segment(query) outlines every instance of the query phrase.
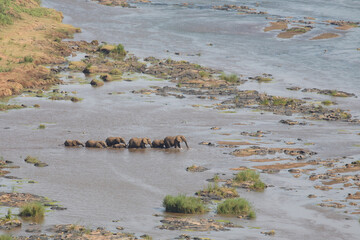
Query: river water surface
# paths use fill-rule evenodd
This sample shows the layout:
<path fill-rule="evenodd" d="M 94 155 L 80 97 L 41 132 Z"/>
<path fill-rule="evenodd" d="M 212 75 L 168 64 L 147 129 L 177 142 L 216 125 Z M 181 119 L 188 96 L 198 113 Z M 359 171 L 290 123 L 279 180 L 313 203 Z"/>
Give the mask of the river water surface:
<path fill-rule="evenodd" d="M 256 220 L 244 220 L 216 216 L 213 212 L 204 216 L 230 220 L 244 227 L 224 232 L 191 232 L 159 230 L 160 219 L 153 214 L 165 214 L 161 203 L 165 195 L 182 193 L 192 195 L 208 184 L 205 180 L 219 173 L 229 178 L 235 173 L 229 168 L 255 164 L 228 154 L 234 149 L 211 147 L 197 144 L 203 141 L 214 142 L 224 140 L 247 141 L 269 147 L 287 146 L 285 141 L 294 141 L 297 147 L 303 147 L 320 153 L 315 157 L 322 159 L 346 156 L 353 157 L 347 161 L 359 160 L 359 126 L 346 123 L 314 121 L 305 126 L 285 126 L 278 123 L 282 116 L 243 109 L 228 113 L 206 108 L 193 108 L 192 104 L 207 105 L 214 103 L 191 96 L 181 100 L 170 97 L 134 95 L 130 92 L 153 85 L 166 86 L 173 84 L 163 81 L 151 81 L 141 77 L 134 81 L 116 81 L 95 89 L 88 85 L 72 83 L 64 76 L 68 84 L 60 86 L 61 90 L 74 91 L 85 100 L 78 103 L 48 100 L 31 97 L 19 97 L 11 100 L 29 105 L 40 104 L 42 108 L 11 111 L 1 115 L 1 135 L 8 140 L 0 142 L 0 149 L 4 157 L 15 162 L 21 168 L 12 170 L 12 175 L 23 178 L 36 180 L 36 184 L 23 184 L 21 191 L 42 195 L 58 201 L 68 210 L 46 213 L 44 228 L 53 224 L 79 223 L 91 228 L 101 226 L 113 231 L 118 226 L 124 227 L 126 232 L 134 232 L 139 236 L 145 233 L 156 239 L 172 239 L 184 233 L 196 236 L 217 239 L 267 239 L 260 231 L 276 230 L 276 239 L 355 239 L 360 232 L 358 217 L 343 212 L 352 209 L 348 206 L 344 209 L 325 209 L 315 205 L 326 199 L 343 200 L 349 191 L 337 185 L 333 191 L 325 192 L 313 188 L 314 183 L 308 180 L 308 174 L 295 179 L 285 169 L 277 174 L 261 174 L 262 180 L 270 186 L 263 194 L 239 190 L 240 196 L 250 200 L 258 214 Z M 228 72 L 251 76 L 266 73 L 274 74 L 275 82 L 261 85 L 250 81 L 239 87 L 285 96 L 311 97 L 319 101 L 330 98 L 311 93 L 287 92 L 286 87 L 294 86 L 344 90 L 358 94 L 360 88 L 358 72 L 360 62 L 359 47 L 360 32 L 357 28 L 344 32 L 338 31 L 342 37 L 327 40 L 313 41 L 308 40 L 323 28 L 329 28 L 325 24 L 301 36 L 285 40 L 276 39 L 276 33 L 262 31 L 269 22 L 264 15 L 240 15 L 235 12 L 213 10 L 211 6 L 229 3 L 255 7 L 254 1 L 193 1 L 194 5 L 189 7 L 180 6 L 181 1 L 158 1 L 151 4 L 138 4 L 136 8 L 106 7 L 86 0 L 43 0 L 43 5 L 64 12 L 64 22 L 82 28 L 82 33 L 75 35 L 75 40 L 91 40 L 96 39 L 110 43 L 123 43 L 127 50 L 139 57 L 153 56 L 161 58 L 184 59 Z M 358 21 L 359 1 L 278 1 L 261 1 L 258 11 L 266 11 L 272 16 L 303 18 L 312 17 L 322 20 L 345 20 Z M 191 149 L 174 150 L 97 150 L 81 148 L 67 149 L 62 145 L 65 139 L 78 139 L 84 142 L 89 139 L 103 140 L 109 136 L 122 136 L 126 138 L 146 136 L 155 139 L 178 134 L 186 135 Z M 357 98 L 336 99 L 340 107 L 348 107 L 356 117 L 360 112 L 360 105 Z M 50 166 L 43 168 L 36 168 L 22 161 L 26 155 L 36 156 Z M 263 139 L 241 136 L 242 131 L 253 132 L 258 130 L 271 132 Z M 189 173 L 184 170 L 193 164 L 204 166 L 211 170 L 201 173 Z M 317 194 L 319 199 L 308 199 L 307 194 Z M 47 126 L 44 130 L 36 129 L 41 122 Z M 217 131 L 210 130 L 214 125 L 222 128 Z M 116 91 L 125 92 L 118 95 L 107 94 Z"/>

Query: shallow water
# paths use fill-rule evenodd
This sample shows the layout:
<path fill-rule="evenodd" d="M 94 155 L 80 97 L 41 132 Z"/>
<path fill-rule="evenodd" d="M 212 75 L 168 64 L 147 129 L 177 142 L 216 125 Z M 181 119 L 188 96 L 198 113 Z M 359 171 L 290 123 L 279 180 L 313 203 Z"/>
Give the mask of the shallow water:
<path fill-rule="evenodd" d="M 207 185 L 206 179 L 211 178 L 216 173 L 226 174 L 229 179 L 235 171 L 228 170 L 233 167 L 256 165 L 244 159 L 228 155 L 233 149 L 209 147 L 197 144 L 203 141 L 214 142 L 224 140 L 246 141 L 268 147 L 277 146 L 285 147 L 285 141 L 295 141 L 294 147 L 303 147 L 318 152 L 314 159 L 347 156 L 359 159 L 359 126 L 343 123 L 311 121 L 305 126 L 284 126 L 277 122 L 288 117 L 239 109 L 236 113 L 227 113 L 203 107 L 193 108 L 193 104 L 210 105 L 218 101 L 201 100 L 192 95 L 180 100 L 172 97 L 134 95 L 130 91 L 154 85 L 162 86 L 173 85 L 165 81 L 148 81 L 144 76 L 135 81 L 117 81 L 105 84 L 102 88 L 93 88 L 89 85 L 71 83 L 60 86 L 61 90 L 78 92 L 77 96 L 85 99 L 78 103 L 50 100 L 21 96 L 11 100 L 29 105 L 40 104 L 40 109 L 25 109 L 1 113 L 0 134 L 5 141 L 0 142 L 1 155 L 19 165 L 19 169 L 11 169 L 11 175 L 36 180 L 37 184 L 24 184 L 19 191 L 42 195 L 58 201 L 69 210 L 46 213 L 43 229 L 53 224 L 77 223 L 90 227 L 103 226 L 114 232 L 116 226 L 123 226 L 126 232 L 151 235 L 155 239 L 171 239 L 184 233 L 193 236 L 210 237 L 214 239 L 267 239 L 259 232 L 275 229 L 277 239 L 355 239 L 359 233 L 358 217 L 342 213 L 353 208 L 335 209 L 322 208 L 315 205 L 326 199 L 343 200 L 350 189 L 343 190 L 336 184 L 333 191 L 325 192 L 313 188 L 314 183 L 308 180 L 309 175 L 305 174 L 296 179 L 284 169 L 278 174 L 261 174 L 263 181 L 272 186 L 260 194 L 239 189 L 240 196 L 249 200 L 256 209 L 257 217 L 254 221 L 229 218 L 245 228 L 235 228 L 225 232 L 193 232 L 158 230 L 161 218 L 152 214 L 163 214 L 162 200 L 165 195 L 183 193 L 190 195 Z M 99 40 L 115 43 L 122 42 L 130 52 L 142 57 L 151 55 L 166 58 L 183 59 L 232 72 L 252 75 L 266 72 L 275 75 L 276 82 L 268 84 L 247 83 L 239 88 L 258 89 L 276 94 L 312 97 L 317 100 L 328 99 L 317 94 L 286 92 L 285 87 L 294 85 L 345 90 L 358 94 L 359 88 L 356 66 L 360 64 L 357 49 L 359 29 L 350 30 L 342 38 L 315 42 L 301 39 L 305 36 L 289 40 L 277 40 L 274 33 L 263 33 L 261 29 L 267 25 L 264 16 L 240 16 L 233 12 L 211 10 L 210 5 L 223 5 L 218 1 L 198 1 L 196 7 L 186 8 L 171 4 L 139 4 L 137 9 L 110 8 L 82 0 L 43 0 L 44 5 L 64 12 L 64 22 L 80 27 L 84 31 L 74 37 L 78 40 Z M 84 142 L 89 139 L 102 140 L 109 136 L 122 136 L 126 138 L 147 136 L 154 140 L 177 134 L 185 135 L 191 148 L 179 150 L 122 150 L 74 148 L 66 148 L 62 145 L 65 139 L 78 139 Z M 356 20 L 356 1 L 345 1 L 311 7 L 304 1 L 273 1 L 262 3 L 260 9 L 275 15 L 312 16 L 319 18 L 341 19 L 340 8 L 350 20 Z M 44 168 L 37 168 L 22 161 L 28 155 L 35 156 L 50 165 Z M 360 112 L 357 98 L 337 100 L 341 106 L 350 106 L 354 113 Z M 239 135 L 242 131 L 252 132 L 258 130 L 272 132 L 261 139 Z M 194 164 L 204 166 L 211 170 L 201 173 L 188 173 L 185 168 Z M 307 199 L 309 193 L 318 195 L 317 199 Z M 315 166 L 314 172 L 324 171 L 324 167 Z M 40 124 L 46 124 L 45 130 L 36 129 Z M 217 132 L 209 129 L 214 126 L 222 127 Z M 125 94 L 113 95 L 107 94 L 119 91 Z M 185 56 L 200 52 L 202 56 Z M 0 179 L 0 184 L 9 183 L 4 179 Z M 347 158 L 342 162 L 350 162 L 354 159 Z M 327 55 L 323 54 L 323 49 L 329 49 Z M 177 57 L 173 52 L 181 52 Z M 206 43 L 213 43 L 212 48 Z"/>

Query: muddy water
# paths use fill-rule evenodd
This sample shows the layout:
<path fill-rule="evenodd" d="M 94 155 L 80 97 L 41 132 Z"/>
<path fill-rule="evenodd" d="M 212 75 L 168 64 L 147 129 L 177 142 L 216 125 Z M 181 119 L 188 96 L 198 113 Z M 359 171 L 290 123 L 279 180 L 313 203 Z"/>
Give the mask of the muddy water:
<path fill-rule="evenodd" d="M 150 81 L 148 77 L 138 76 L 134 82 L 120 81 L 108 83 L 100 88 L 93 88 L 88 84 L 72 83 L 64 76 L 68 84 L 60 86 L 61 90 L 78 92 L 77 96 L 85 99 L 78 103 L 50 100 L 21 96 L 11 101 L 28 105 L 41 104 L 39 109 L 31 108 L 1 113 L 0 135 L 4 139 L 0 143 L 1 155 L 21 167 L 11 171 L 11 175 L 36 181 L 38 183 L 21 185 L 17 191 L 35 193 L 59 201 L 67 210 L 47 213 L 43 225 L 44 232 L 51 224 L 79 223 L 91 228 L 101 226 L 114 231 L 117 226 L 123 226 L 127 232 L 152 235 L 154 239 L 171 239 L 187 232 L 156 229 L 162 219 L 152 214 L 163 214 L 162 200 L 165 195 L 183 193 L 192 195 L 207 184 L 206 180 L 216 173 L 225 174 L 224 178 L 230 178 L 235 171 L 228 170 L 233 167 L 255 165 L 246 158 L 238 158 L 229 154 L 233 149 L 209 147 L 197 144 L 202 141 L 215 142 L 225 140 L 246 141 L 268 147 L 286 147 L 285 141 L 294 141 L 296 147 L 303 147 L 320 153 L 312 159 L 349 156 L 343 163 L 359 159 L 360 151 L 358 146 L 360 127 L 343 123 L 311 121 L 305 126 L 285 126 L 277 122 L 288 117 L 239 109 L 236 113 L 227 113 L 203 107 L 219 102 L 199 99 L 189 95 L 184 99 L 169 97 L 136 95 L 129 92 L 154 85 L 161 86 L 172 85 L 165 81 Z M 238 36 L 254 40 L 255 36 L 271 39 L 272 45 L 279 41 L 256 30 L 263 28 L 263 21 L 250 21 L 244 26 L 243 20 L 224 12 L 214 12 L 208 8 L 183 9 L 172 5 L 144 5 L 137 9 L 108 8 L 84 1 L 51 1 L 44 1 L 45 5 L 64 11 L 65 21 L 82 28 L 84 33 L 76 35 L 76 39 L 97 39 L 109 42 L 124 42 L 126 47 L 140 56 L 152 55 L 168 57 L 167 49 L 186 53 L 203 52 L 200 57 L 182 55 L 178 57 L 232 71 L 242 73 L 267 72 L 281 75 L 294 74 L 294 78 L 265 85 L 248 84 L 247 86 L 277 92 L 284 89 L 284 83 L 289 84 L 303 76 L 296 69 L 289 71 L 275 70 L 274 66 L 266 68 L 267 57 L 262 58 L 258 47 L 247 47 L 250 61 L 242 60 L 234 49 L 245 50 L 242 42 L 233 41 Z M 276 239 L 355 239 L 359 233 L 358 217 L 343 212 L 354 208 L 334 209 L 322 208 L 315 205 L 326 199 L 344 200 L 350 189 L 341 190 L 341 185 L 335 185 L 333 190 L 325 192 L 313 188 L 314 183 L 308 180 L 309 175 L 305 174 L 296 179 L 284 169 L 277 174 L 261 174 L 262 180 L 271 186 L 262 193 L 254 193 L 239 189 L 240 196 L 249 200 L 256 209 L 257 219 L 251 220 L 228 219 L 244 227 L 225 232 L 190 232 L 191 236 L 209 237 L 216 239 L 256 239 L 267 238 L 260 231 L 276 230 Z M 84 141 L 89 139 L 102 140 L 109 136 L 122 136 L 126 138 L 146 136 L 155 139 L 177 134 L 185 134 L 191 148 L 179 150 L 121 150 L 73 148 L 66 148 L 62 145 L 65 139 L 77 139 Z M 211 30 L 199 35 L 199 26 L 188 36 L 188 30 L 176 27 L 176 21 L 195 21 L 190 15 L 203 20 Z M 37 168 L 22 161 L 28 155 L 35 156 L 50 166 L 43 168 Z M 252 132 L 257 130 L 270 131 L 263 138 L 241 136 L 242 131 Z M 202 173 L 188 173 L 185 168 L 194 164 L 211 169 Z M 219 22 L 208 18 L 210 12 L 228 24 L 228 28 L 216 27 Z M 330 86 L 319 78 L 319 82 L 303 81 L 306 86 Z M 313 173 L 324 171 L 324 167 L 310 166 Z M 222 41 L 221 47 L 211 48 L 205 44 L 211 41 L 216 45 Z M 238 32 L 233 34 L 232 25 L 241 22 Z M 344 105 L 348 105 L 357 98 L 342 100 Z M 316 194 L 318 199 L 308 199 L 307 194 Z M 317 100 L 322 98 L 316 94 L 306 94 Z M 357 90 L 355 80 L 347 84 Z M 170 17 L 174 12 L 182 15 L 175 19 Z M 351 77 L 354 71 L 340 71 Z M 222 128 L 216 131 L 210 130 L 214 125 Z M 46 124 L 46 129 L 38 129 L 39 124 Z M 307 56 L 301 56 L 299 61 L 307 61 Z M 317 71 L 310 71 L 312 75 L 321 76 Z M 0 179 L 2 185 L 9 182 L 4 179 Z M 321 50 L 324 45 L 319 44 L 316 48 Z M 148 26 L 140 25 L 145 19 Z M 221 30 L 223 34 L 210 34 Z M 213 211 L 204 217 L 214 216 Z M 183 24 L 189 29 L 191 24 Z M 356 59 L 345 64 L 353 64 Z M 336 79 L 331 74 L 330 81 Z M 199 103 L 199 108 L 191 107 Z M 308 44 L 297 41 L 299 45 Z M 108 95 L 114 92 L 124 93 Z M 224 44 L 232 40 L 232 44 Z"/>

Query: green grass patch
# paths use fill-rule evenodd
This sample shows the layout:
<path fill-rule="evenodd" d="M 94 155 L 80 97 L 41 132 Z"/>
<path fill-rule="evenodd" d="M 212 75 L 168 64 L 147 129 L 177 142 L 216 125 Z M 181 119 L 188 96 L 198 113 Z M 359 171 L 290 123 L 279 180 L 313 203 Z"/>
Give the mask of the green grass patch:
<path fill-rule="evenodd" d="M 326 101 L 322 101 L 321 103 L 326 106 L 333 105 L 334 103 L 333 102 L 329 100 L 324 100 Z"/>
<path fill-rule="evenodd" d="M 238 215 L 252 219 L 256 217 L 255 213 L 252 209 L 250 203 L 246 200 L 242 198 L 235 198 L 233 199 L 227 199 L 223 202 L 218 205 L 217 208 L 217 213 L 220 214 Z"/>
<path fill-rule="evenodd" d="M 200 214 L 204 213 L 208 210 L 207 209 L 201 200 L 197 198 L 193 197 L 189 197 L 179 194 L 181 195 L 175 196 L 168 195 L 164 198 L 163 202 L 163 206 L 165 207 L 166 212 L 183 213 L 187 214 L 191 214 L 200 213 Z"/>
<path fill-rule="evenodd" d="M 237 75 L 233 74 L 225 75 L 227 74 L 223 73 L 220 75 L 220 79 L 225 80 L 225 81 L 234 83 L 238 81 L 239 79 L 239 77 Z"/>
<path fill-rule="evenodd" d="M 40 217 L 44 217 L 45 212 L 45 208 L 44 208 L 43 204 L 42 204 L 38 202 L 32 202 L 25 205 L 20 209 L 19 216 L 24 217 L 32 217 L 36 218 Z"/>
<path fill-rule="evenodd" d="M 257 172 L 253 170 L 248 169 L 246 170 L 241 171 L 234 177 L 233 181 L 236 183 L 238 183 L 251 182 L 252 184 L 250 187 L 250 189 L 257 191 L 262 191 L 264 190 L 266 186 L 260 179 L 260 174 Z"/>
<path fill-rule="evenodd" d="M 13 240 L 13 237 L 11 235 L 3 234 L 5 235 L 0 235 L 0 240 Z"/>

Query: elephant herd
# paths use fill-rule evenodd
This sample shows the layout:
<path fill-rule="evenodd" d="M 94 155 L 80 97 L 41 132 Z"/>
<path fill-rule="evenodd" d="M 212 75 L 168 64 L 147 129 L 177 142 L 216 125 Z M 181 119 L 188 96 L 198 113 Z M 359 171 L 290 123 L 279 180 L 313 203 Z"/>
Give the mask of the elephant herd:
<path fill-rule="evenodd" d="M 89 140 L 85 143 L 85 145 L 81 142 L 77 140 L 66 140 L 64 143 L 65 146 L 70 147 L 80 146 L 84 147 L 95 148 L 108 148 L 106 147 L 113 148 L 146 148 L 147 144 L 152 148 L 169 148 L 173 147 L 177 148 L 181 148 L 180 143 L 184 142 L 187 148 L 189 148 L 185 137 L 181 135 L 175 136 L 168 136 L 163 139 L 159 140 L 154 140 L 152 141 L 148 138 L 131 138 L 127 144 L 123 137 L 108 137 L 105 141 L 101 141 Z"/>

